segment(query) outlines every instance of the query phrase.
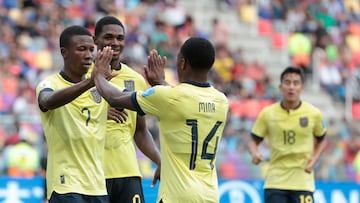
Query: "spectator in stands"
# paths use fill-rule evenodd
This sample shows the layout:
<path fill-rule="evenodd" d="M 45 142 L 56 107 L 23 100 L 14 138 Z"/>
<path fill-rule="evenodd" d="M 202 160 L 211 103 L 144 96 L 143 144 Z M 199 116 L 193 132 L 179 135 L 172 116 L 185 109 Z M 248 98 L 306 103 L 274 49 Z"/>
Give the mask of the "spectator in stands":
<path fill-rule="evenodd" d="M 33 177 L 39 173 L 40 167 L 40 155 L 38 149 L 26 140 L 25 139 L 21 139 L 13 145 L 8 145 L 5 154 L 7 173 L 9 176 L 17 178 L 29 178 Z"/>
<path fill-rule="evenodd" d="M 216 48 L 218 46 L 223 46 L 227 48 L 228 48 L 229 44 L 230 32 L 230 30 L 227 24 L 224 23 L 224 22 L 217 18 L 214 18 L 212 21 L 212 25 L 210 35 L 210 39 Z"/>

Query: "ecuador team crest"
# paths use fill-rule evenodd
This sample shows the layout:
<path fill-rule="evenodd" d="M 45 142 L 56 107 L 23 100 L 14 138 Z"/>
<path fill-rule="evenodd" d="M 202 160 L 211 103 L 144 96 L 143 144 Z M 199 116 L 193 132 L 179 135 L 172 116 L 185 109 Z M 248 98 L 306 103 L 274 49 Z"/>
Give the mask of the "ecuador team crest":
<path fill-rule="evenodd" d="M 307 127 L 308 125 L 308 118 L 306 117 L 301 117 L 299 120 L 301 128 L 302 127 Z"/>
<path fill-rule="evenodd" d="M 97 89 L 93 89 L 91 90 L 90 91 L 91 95 L 93 99 L 96 103 L 100 103 L 102 98 L 101 99 L 101 95 L 98 93 Z"/>
<path fill-rule="evenodd" d="M 133 80 L 124 80 L 124 85 L 126 90 L 129 91 L 134 91 L 135 89 L 135 85 Z"/>

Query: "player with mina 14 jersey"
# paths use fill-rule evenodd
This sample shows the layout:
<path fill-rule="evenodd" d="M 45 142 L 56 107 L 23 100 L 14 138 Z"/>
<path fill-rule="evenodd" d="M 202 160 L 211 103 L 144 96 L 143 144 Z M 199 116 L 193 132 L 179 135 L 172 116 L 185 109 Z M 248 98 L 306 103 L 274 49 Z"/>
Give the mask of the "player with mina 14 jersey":
<path fill-rule="evenodd" d="M 108 67 L 107 57 L 111 53 L 111 49 L 104 48 L 98 55 L 93 74 L 96 85 L 101 95 L 114 107 L 124 107 L 128 109 L 135 110 L 140 114 L 150 114 L 156 116 L 159 122 L 160 134 L 161 168 L 160 183 L 157 202 L 162 203 L 204 202 L 209 203 L 215 203 L 219 202 L 218 182 L 216 168 L 216 151 L 221 139 L 229 108 L 228 101 L 224 94 L 217 90 L 209 84 L 207 76 L 214 62 L 215 51 L 212 45 L 208 40 L 201 38 L 189 38 L 181 47 L 177 59 L 177 70 L 180 84 L 174 86 L 164 85 L 164 68 L 166 64 L 166 58 L 161 58 L 155 50 L 151 51 L 145 71 L 148 81 L 153 87 L 145 91 L 141 91 L 125 93 L 120 91 L 109 83 L 106 79 L 111 76 L 111 71 Z"/>

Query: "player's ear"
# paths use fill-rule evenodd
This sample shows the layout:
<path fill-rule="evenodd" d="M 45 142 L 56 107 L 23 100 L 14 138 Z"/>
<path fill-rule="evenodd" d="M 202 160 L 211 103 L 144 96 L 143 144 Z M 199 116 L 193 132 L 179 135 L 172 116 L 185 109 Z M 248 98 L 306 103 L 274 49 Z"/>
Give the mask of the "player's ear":
<path fill-rule="evenodd" d="M 98 42 L 96 36 L 93 36 L 93 40 L 95 45 L 97 45 Z"/>
<path fill-rule="evenodd" d="M 185 58 L 181 58 L 180 61 L 180 66 L 183 71 L 187 66 L 188 64 L 186 59 Z"/>
<path fill-rule="evenodd" d="M 67 57 L 67 53 L 68 53 L 67 49 L 63 47 L 60 48 L 61 55 L 62 55 L 64 59 Z"/>

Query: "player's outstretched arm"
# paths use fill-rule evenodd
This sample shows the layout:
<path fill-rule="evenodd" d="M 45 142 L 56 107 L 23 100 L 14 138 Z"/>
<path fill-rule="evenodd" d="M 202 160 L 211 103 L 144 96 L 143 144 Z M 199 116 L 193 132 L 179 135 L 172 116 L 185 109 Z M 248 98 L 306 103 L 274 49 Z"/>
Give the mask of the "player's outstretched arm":
<path fill-rule="evenodd" d="M 109 104 L 111 106 L 115 108 L 126 108 L 132 110 L 136 110 L 135 105 L 133 105 L 131 96 L 132 92 L 122 92 L 116 87 L 107 81 L 116 75 L 112 75 L 111 70 L 110 64 L 112 57 L 112 52 L 111 47 L 106 47 L 102 49 L 104 50 L 99 50 L 97 55 L 95 64 L 94 69 L 92 73 L 92 77 L 95 83 L 97 89 L 99 93 Z"/>
<path fill-rule="evenodd" d="M 83 93 L 90 88 L 94 86 L 93 82 L 89 79 L 86 79 L 71 86 L 63 89 L 52 91 L 42 91 L 39 93 L 38 100 L 39 105 L 42 111 L 45 111 L 58 108 L 72 101 Z"/>

